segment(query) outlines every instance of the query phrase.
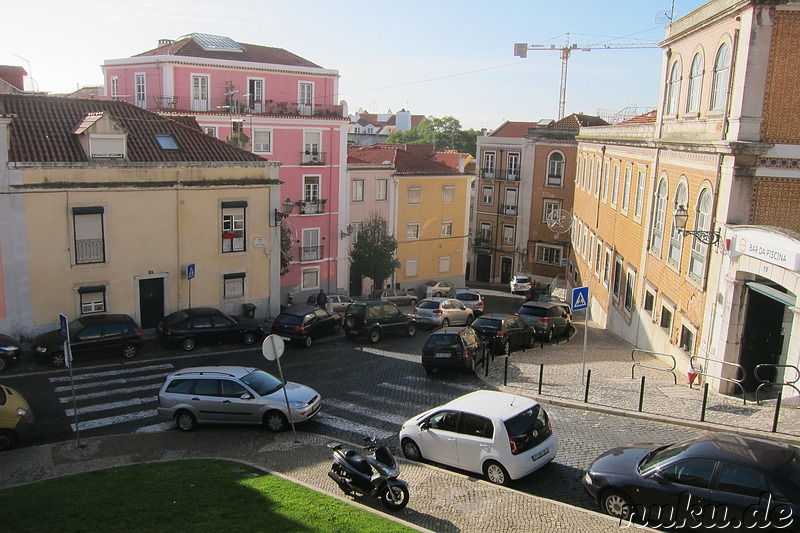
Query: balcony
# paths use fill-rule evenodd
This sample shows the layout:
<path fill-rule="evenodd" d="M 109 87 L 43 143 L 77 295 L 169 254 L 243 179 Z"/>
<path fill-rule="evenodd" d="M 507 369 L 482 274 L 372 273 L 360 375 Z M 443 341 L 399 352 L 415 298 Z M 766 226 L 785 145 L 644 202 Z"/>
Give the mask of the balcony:
<path fill-rule="evenodd" d="M 492 239 L 490 234 L 482 234 L 475 238 L 473 242 L 473 248 L 492 248 Z"/>
<path fill-rule="evenodd" d="M 518 169 L 483 168 L 480 168 L 480 175 L 482 179 L 490 180 L 513 181 L 520 181 L 520 174 Z"/>
<path fill-rule="evenodd" d="M 307 200 L 299 202 L 300 206 L 300 214 L 322 214 L 325 212 L 324 208 L 327 200 L 323 199 L 319 199 L 315 200 Z"/>
<path fill-rule="evenodd" d="M 301 164 L 307 166 L 322 166 L 326 164 L 326 152 L 301 152 Z"/>
<path fill-rule="evenodd" d="M 303 104 L 296 102 L 278 102 L 270 100 L 260 101 L 253 101 L 233 97 L 211 98 L 193 98 L 189 96 L 165 96 L 157 95 L 141 101 L 134 96 L 118 96 L 111 99 L 119 101 L 124 101 L 152 111 L 169 111 L 194 113 L 199 112 L 238 114 L 269 115 L 315 116 L 343 117 L 343 106 L 330 104 Z"/>
<path fill-rule="evenodd" d="M 515 205 L 510 205 L 504 204 L 502 205 L 501 206 L 501 212 L 503 215 L 510 216 L 517 216 L 517 206 Z"/>
<path fill-rule="evenodd" d="M 101 263 L 105 261 L 104 256 L 104 243 L 103 239 L 76 239 L 75 243 L 76 249 L 76 263 L 78 264 Z"/>
<path fill-rule="evenodd" d="M 319 261 L 323 259 L 323 246 L 311 246 L 309 247 L 300 247 L 300 261 Z"/>

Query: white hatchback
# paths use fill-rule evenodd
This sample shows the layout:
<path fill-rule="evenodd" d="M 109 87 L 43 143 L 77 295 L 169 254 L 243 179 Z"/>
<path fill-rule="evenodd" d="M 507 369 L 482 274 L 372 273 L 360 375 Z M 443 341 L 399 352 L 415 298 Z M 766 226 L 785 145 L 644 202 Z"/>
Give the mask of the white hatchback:
<path fill-rule="evenodd" d="M 448 403 L 415 416 L 404 423 L 399 434 L 401 447 L 406 458 L 419 461 L 424 459 L 473 472 L 482 473 L 493 483 L 503 485 L 532 473 L 551 461 L 556 456 L 558 441 L 552 429 L 549 417 L 541 405 L 529 398 L 501 392 L 480 390 L 455 399 Z"/>

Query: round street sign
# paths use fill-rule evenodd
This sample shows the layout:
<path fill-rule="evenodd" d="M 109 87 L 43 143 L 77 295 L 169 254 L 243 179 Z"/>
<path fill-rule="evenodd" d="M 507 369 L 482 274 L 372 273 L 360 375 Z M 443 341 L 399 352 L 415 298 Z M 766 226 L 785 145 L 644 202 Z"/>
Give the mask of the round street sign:
<path fill-rule="evenodd" d="M 285 348 L 284 341 L 278 335 L 271 334 L 265 338 L 262 344 L 262 353 L 265 358 L 270 361 L 274 361 L 280 358 L 284 352 Z"/>

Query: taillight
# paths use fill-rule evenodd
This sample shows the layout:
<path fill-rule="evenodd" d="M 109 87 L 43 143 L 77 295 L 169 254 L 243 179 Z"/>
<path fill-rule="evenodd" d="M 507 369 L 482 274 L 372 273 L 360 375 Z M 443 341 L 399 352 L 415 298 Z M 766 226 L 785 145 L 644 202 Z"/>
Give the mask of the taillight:
<path fill-rule="evenodd" d="M 366 326 L 369 324 L 369 321 L 367 317 L 365 316 L 363 320 L 363 325 Z"/>
<path fill-rule="evenodd" d="M 495 335 L 495 336 L 500 338 L 504 337 L 504 331 L 502 330 L 498 330 Z"/>
<path fill-rule="evenodd" d="M 467 350 L 465 348 L 462 352 L 462 357 L 465 359 L 469 359 L 469 355 Z"/>
<path fill-rule="evenodd" d="M 164 334 L 170 336 L 168 335 L 172 335 L 174 333 L 174 329 L 172 328 L 165 328 L 164 330 Z"/>
<path fill-rule="evenodd" d="M 415 307 L 413 311 L 413 313 L 417 313 L 419 312 L 419 308 Z"/>
<path fill-rule="evenodd" d="M 483 307 L 484 305 L 483 301 L 478 301 L 476 304 L 477 307 Z"/>
<path fill-rule="evenodd" d="M 304 335 L 306 328 L 302 326 L 294 326 L 292 329 L 293 331 Z"/>
<path fill-rule="evenodd" d="M 439 309 L 433 311 L 433 315 L 434 315 L 438 316 L 443 314 L 443 310 Z"/>
<path fill-rule="evenodd" d="M 546 323 L 550 321 L 550 318 L 548 317 L 541 317 L 540 320 L 541 322 Z"/>
<path fill-rule="evenodd" d="M 509 437 L 509 441 L 511 453 L 512 455 L 516 455 L 522 452 L 523 451 L 517 441 L 517 437 Z"/>
<path fill-rule="evenodd" d="M 134 338 L 138 340 L 141 340 L 142 338 L 142 334 L 141 330 L 137 330 L 134 335 Z"/>

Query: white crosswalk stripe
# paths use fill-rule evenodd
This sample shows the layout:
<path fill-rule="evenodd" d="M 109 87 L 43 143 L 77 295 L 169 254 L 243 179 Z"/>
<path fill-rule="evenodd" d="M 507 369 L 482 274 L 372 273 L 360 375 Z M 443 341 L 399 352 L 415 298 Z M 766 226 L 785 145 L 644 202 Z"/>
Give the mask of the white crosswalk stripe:
<path fill-rule="evenodd" d="M 350 432 L 364 436 L 374 436 L 379 440 L 387 440 L 395 435 L 395 432 L 391 432 L 384 430 L 379 430 L 374 427 L 361 424 L 333 415 L 324 412 L 320 412 L 315 418 L 316 421 L 326 426 L 343 431 Z"/>

